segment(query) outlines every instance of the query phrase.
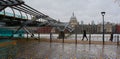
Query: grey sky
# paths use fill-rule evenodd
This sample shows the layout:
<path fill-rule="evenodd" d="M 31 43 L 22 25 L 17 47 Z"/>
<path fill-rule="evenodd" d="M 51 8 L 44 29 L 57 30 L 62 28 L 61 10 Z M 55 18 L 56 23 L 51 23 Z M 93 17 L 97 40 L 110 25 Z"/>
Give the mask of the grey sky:
<path fill-rule="evenodd" d="M 26 4 L 34 8 L 47 15 L 53 18 L 58 20 L 59 18 L 61 22 L 62 21 L 68 22 L 70 20 L 70 16 L 71 17 L 73 12 L 75 13 L 75 17 L 76 16 L 78 21 L 80 22 L 82 19 L 84 22 L 85 23 L 90 23 L 93 19 L 95 22 L 96 23 L 102 22 L 102 17 L 100 12 L 103 11 L 105 11 L 106 12 L 105 17 L 105 21 L 113 22 L 118 23 L 120 23 L 120 8 L 118 4 L 113 1 L 115 0 L 23 0 L 27 3 Z"/>

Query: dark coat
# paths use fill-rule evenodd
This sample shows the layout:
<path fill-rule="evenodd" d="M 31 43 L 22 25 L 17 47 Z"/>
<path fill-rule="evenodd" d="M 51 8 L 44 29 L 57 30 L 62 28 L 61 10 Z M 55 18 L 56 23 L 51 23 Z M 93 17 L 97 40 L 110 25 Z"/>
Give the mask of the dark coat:
<path fill-rule="evenodd" d="M 86 30 L 82 31 L 84 32 L 83 35 L 84 36 L 86 36 Z"/>

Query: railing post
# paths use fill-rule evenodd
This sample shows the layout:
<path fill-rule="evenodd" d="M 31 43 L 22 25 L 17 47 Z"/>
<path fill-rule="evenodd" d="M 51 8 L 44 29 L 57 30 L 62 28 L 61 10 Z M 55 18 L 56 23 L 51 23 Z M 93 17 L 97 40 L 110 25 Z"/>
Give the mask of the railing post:
<path fill-rule="evenodd" d="M 63 44 L 64 42 L 64 35 L 65 37 L 64 31 L 60 31 L 62 32 Z"/>
<path fill-rule="evenodd" d="M 52 41 L 52 32 L 50 32 L 50 44 Z"/>
<path fill-rule="evenodd" d="M 40 43 L 40 33 L 38 33 L 38 38 Z"/>
<path fill-rule="evenodd" d="M 27 42 L 28 40 L 28 32 L 27 34 Z"/>
<path fill-rule="evenodd" d="M 89 46 L 91 43 L 91 34 L 92 28 L 91 30 L 92 25 L 89 24 Z"/>
<path fill-rule="evenodd" d="M 75 35 L 75 44 L 77 44 L 77 28 L 76 26 Z"/>
<path fill-rule="evenodd" d="M 89 34 L 89 46 L 91 43 L 91 34 Z"/>
<path fill-rule="evenodd" d="M 117 35 L 117 45 L 119 45 L 119 35 Z"/>

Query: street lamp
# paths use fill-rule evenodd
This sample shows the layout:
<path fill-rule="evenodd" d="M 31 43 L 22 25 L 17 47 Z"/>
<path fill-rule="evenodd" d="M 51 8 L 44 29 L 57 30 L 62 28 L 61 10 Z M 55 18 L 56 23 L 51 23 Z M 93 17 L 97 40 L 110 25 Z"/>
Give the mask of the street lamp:
<path fill-rule="evenodd" d="M 104 18 L 105 12 L 101 12 L 103 19 L 103 46 L 104 44 L 104 33 L 105 35 L 104 26 Z"/>

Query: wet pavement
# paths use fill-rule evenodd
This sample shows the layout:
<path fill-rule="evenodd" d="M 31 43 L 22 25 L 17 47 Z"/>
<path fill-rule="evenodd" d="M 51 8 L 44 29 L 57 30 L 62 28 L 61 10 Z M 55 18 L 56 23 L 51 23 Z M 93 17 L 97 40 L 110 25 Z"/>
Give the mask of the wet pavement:
<path fill-rule="evenodd" d="M 103 45 L 105 46 L 101 45 L 96 45 L 90 44 L 92 45 L 84 44 L 80 44 L 74 45 L 76 44 L 71 44 L 63 43 L 65 44 L 61 43 L 50 43 L 52 44 L 45 42 L 32 42 L 34 43 L 30 43 L 20 44 L 19 46 L 18 55 L 17 53 L 16 59 L 120 59 L 120 47 L 119 47 L 115 45 Z"/>

